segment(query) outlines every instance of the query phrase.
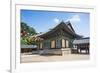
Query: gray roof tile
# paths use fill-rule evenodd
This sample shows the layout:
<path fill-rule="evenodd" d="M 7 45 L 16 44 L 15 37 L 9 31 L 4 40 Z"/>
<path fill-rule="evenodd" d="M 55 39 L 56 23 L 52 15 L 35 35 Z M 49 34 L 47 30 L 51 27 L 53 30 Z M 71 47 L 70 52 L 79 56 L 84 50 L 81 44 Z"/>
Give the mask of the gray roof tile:
<path fill-rule="evenodd" d="M 73 41 L 73 44 L 80 44 L 89 43 L 90 39 L 77 39 Z"/>

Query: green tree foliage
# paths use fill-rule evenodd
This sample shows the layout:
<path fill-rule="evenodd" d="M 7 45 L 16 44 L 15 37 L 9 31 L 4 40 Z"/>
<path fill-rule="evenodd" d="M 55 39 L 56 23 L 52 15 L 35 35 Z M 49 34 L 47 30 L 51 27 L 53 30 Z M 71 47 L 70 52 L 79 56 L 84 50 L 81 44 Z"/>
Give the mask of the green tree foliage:
<path fill-rule="evenodd" d="M 26 23 L 22 22 L 21 23 L 21 35 L 22 37 L 29 36 L 36 34 L 36 32 L 34 28 L 27 25 Z"/>
<path fill-rule="evenodd" d="M 22 38 L 21 36 L 21 45 L 27 45 L 28 43 L 26 39 L 27 38 Z"/>
<path fill-rule="evenodd" d="M 33 35 L 36 35 L 37 34 L 34 28 L 27 25 L 26 23 L 22 22 L 21 23 L 21 44 L 28 45 L 32 45 L 36 43 L 32 41 L 32 43 L 29 39 L 29 37 Z"/>

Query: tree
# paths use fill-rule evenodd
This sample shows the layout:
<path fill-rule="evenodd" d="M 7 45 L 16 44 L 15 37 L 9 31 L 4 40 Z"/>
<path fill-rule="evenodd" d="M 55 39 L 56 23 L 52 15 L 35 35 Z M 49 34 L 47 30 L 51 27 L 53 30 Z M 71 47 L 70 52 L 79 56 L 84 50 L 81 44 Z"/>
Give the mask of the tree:
<path fill-rule="evenodd" d="M 36 43 L 33 41 L 34 42 L 30 41 L 30 36 L 35 35 L 37 34 L 34 28 L 27 25 L 26 23 L 22 22 L 21 23 L 21 44 L 27 45 L 25 44 L 29 45 L 32 44 L 32 45 Z"/>
<path fill-rule="evenodd" d="M 21 35 L 22 37 L 29 36 L 36 34 L 36 32 L 34 28 L 27 25 L 26 23 L 22 22 L 21 23 Z"/>
<path fill-rule="evenodd" d="M 35 35 L 31 36 L 30 35 L 29 42 L 31 43 L 39 45 L 37 44 L 41 43 L 39 42 L 43 40 L 43 39 Z"/>
<path fill-rule="evenodd" d="M 27 38 L 22 37 L 24 38 L 21 38 L 21 45 L 27 45 L 28 43 L 26 39 Z"/>

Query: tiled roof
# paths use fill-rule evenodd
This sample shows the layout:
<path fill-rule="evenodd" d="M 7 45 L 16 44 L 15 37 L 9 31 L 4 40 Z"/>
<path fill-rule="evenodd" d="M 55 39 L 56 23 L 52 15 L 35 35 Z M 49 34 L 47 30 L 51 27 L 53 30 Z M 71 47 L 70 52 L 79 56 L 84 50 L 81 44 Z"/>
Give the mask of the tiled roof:
<path fill-rule="evenodd" d="M 64 21 L 61 22 L 56 26 L 52 29 L 44 33 L 39 34 L 36 36 L 41 36 L 41 37 L 45 36 L 50 33 L 56 30 L 58 30 L 58 28 L 62 29 L 62 28 L 69 33 L 75 36 L 79 37 L 80 36 L 76 34 L 72 26 L 71 27 L 71 23 L 69 21 L 67 22 L 62 22 Z"/>
<path fill-rule="evenodd" d="M 35 45 L 21 45 L 21 48 L 28 48 L 26 49 L 31 48 L 37 48 L 37 46 Z"/>
<path fill-rule="evenodd" d="M 89 43 L 90 41 L 90 39 L 88 38 L 83 38 L 81 39 L 75 39 L 73 42 L 73 44 L 80 44 Z"/>

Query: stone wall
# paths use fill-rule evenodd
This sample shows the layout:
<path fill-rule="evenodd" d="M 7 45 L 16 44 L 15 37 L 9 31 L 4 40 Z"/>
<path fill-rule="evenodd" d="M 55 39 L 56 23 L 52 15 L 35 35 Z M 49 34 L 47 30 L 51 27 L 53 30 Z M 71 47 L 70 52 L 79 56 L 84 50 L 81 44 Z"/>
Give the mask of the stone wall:
<path fill-rule="evenodd" d="M 62 55 L 72 54 L 71 53 L 71 48 L 65 48 L 63 49 L 62 47 L 61 52 L 62 50 Z"/>
<path fill-rule="evenodd" d="M 63 48 L 65 49 L 46 49 L 39 52 L 39 54 L 43 54 L 54 55 L 62 55 L 71 54 L 71 52 L 70 48 L 65 48 L 67 49 Z"/>

